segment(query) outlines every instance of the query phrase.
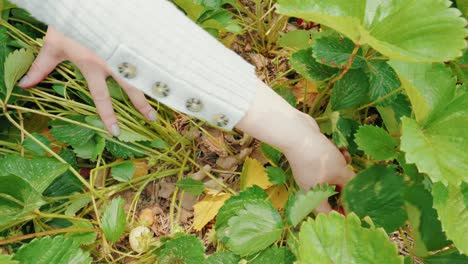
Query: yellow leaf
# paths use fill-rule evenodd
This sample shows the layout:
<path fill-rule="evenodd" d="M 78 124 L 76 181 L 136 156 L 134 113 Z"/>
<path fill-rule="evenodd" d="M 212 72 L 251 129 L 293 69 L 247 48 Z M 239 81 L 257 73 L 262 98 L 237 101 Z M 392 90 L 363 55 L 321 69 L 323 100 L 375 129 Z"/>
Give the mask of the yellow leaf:
<path fill-rule="evenodd" d="M 148 174 L 148 170 L 149 170 L 147 162 L 141 161 L 136 161 L 133 163 L 135 167 L 135 172 L 133 176 L 133 178 L 138 178 L 136 177 L 144 176 Z"/>
<path fill-rule="evenodd" d="M 293 91 L 293 92 L 297 99 L 297 103 L 299 103 L 303 102 L 309 106 L 311 106 L 318 93 L 317 87 L 316 83 L 313 82 L 309 80 L 301 80 L 294 86 Z"/>
<path fill-rule="evenodd" d="M 215 195 L 208 194 L 200 201 L 194 205 L 194 219 L 193 226 L 196 231 L 199 231 L 215 217 L 218 213 L 219 209 L 223 206 L 225 201 L 231 197 L 231 194 L 224 193 L 220 193 Z"/>
<path fill-rule="evenodd" d="M 263 189 L 267 189 L 273 185 L 269 180 L 267 173 L 263 165 L 258 161 L 254 159 L 250 158 L 246 158 L 240 178 L 240 186 L 242 190 L 256 185 Z"/>
<path fill-rule="evenodd" d="M 285 186 L 281 185 L 282 186 L 274 186 L 270 188 L 266 191 L 269 196 L 272 203 L 275 208 L 279 210 L 284 209 L 286 203 L 289 197 L 289 193 Z"/>

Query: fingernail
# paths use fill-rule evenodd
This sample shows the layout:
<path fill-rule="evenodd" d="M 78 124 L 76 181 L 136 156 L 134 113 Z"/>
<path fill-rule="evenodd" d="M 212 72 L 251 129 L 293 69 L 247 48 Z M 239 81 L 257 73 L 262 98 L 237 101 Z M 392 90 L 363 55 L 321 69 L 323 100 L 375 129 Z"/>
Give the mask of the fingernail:
<path fill-rule="evenodd" d="M 148 117 L 150 121 L 156 121 L 158 118 L 156 111 L 152 110 L 148 113 Z"/>
<path fill-rule="evenodd" d="M 118 125 L 117 124 L 113 124 L 111 127 L 111 133 L 115 136 L 119 136 L 121 133 L 121 131 Z"/>
<path fill-rule="evenodd" d="M 19 81 L 18 86 L 22 87 L 26 86 L 26 85 L 29 81 L 29 77 L 26 75 Z"/>

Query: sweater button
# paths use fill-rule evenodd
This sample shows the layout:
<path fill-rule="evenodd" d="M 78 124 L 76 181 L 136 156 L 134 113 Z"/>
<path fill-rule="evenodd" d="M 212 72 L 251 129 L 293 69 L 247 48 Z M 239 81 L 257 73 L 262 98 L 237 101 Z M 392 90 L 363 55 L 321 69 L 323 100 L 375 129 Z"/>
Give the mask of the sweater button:
<path fill-rule="evenodd" d="M 199 112 L 203 109 L 203 105 L 200 99 L 192 98 L 191 98 L 186 101 L 186 108 L 192 112 Z"/>
<path fill-rule="evenodd" d="M 160 82 L 155 82 L 153 85 L 152 90 L 155 96 L 160 97 L 167 97 L 169 94 L 170 90 L 167 84 Z"/>
<path fill-rule="evenodd" d="M 119 73 L 124 77 L 128 79 L 132 79 L 136 77 L 137 73 L 137 69 L 136 66 L 126 62 L 122 63 L 118 66 Z"/>
<path fill-rule="evenodd" d="M 214 122 L 217 126 L 221 127 L 225 127 L 229 123 L 229 119 L 226 115 L 222 114 L 216 114 L 214 118 Z"/>

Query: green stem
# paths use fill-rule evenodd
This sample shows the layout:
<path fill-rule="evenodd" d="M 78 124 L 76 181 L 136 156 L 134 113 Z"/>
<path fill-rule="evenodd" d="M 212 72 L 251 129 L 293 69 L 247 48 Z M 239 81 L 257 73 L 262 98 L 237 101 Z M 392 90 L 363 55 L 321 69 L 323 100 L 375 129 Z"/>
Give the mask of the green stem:
<path fill-rule="evenodd" d="M 396 89 L 382 97 L 372 102 L 361 107 L 357 109 L 359 111 L 373 106 L 379 103 L 396 94 L 404 90 L 404 87 L 399 87 L 401 88 Z"/>
<path fill-rule="evenodd" d="M 0 245 L 4 245 L 11 244 L 19 242 L 23 240 L 40 237 L 53 235 L 63 233 L 76 233 L 80 232 L 81 233 L 94 232 L 99 233 L 100 231 L 99 229 L 87 228 L 63 228 L 61 229 L 57 229 L 41 232 L 30 234 L 19 236 L 17 237 L 0 240 Z"/>

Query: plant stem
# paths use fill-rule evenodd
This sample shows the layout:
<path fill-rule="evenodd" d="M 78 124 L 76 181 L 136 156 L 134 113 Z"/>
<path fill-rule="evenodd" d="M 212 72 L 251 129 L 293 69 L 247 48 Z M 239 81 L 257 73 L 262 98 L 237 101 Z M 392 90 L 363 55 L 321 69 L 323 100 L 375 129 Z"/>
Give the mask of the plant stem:
<path fill-rule="evenodd" d="M 28 239 L 52 235 L 63 233 L 74 233 L 81 232 L 79 233 L 95 232 L 97 233 L 101 231 L 99 229 L 89 228 L 63 228 L 61 229 L 57 229 L 41 232 L 30 234 L 19 236 L 17 237 L 0 240 L 0 245 L 5 245 L 19 242 L 20 241 Z"/>
<path fill-rule="evenodd" d="M 358 111 L 374 106 L 374 105 L 379 103 L 396 94 L 400 92 L 405 88 L 401 87 L 397 89 L 396 89 L 382 97 L 370 103 L 360 107 L 357 109 Z"/>
<path fill-rule="evenodd" d="M 175 204 L 179 188 L 176 186 L 174 190 L 172 200 L 171 198 L 170 211 L 170 223 L 171 233 L 173 233 L 175 229 L 174 221 L 175 221 L 174 213 L 175 209 Z M 179 182 L 182 178 L 185 166 L 189 158 L 191 152 L 189 151 L 184 158 L 182 165 L 183 163 L 183 165 L 178 174 L 178 180 Z"/>

